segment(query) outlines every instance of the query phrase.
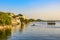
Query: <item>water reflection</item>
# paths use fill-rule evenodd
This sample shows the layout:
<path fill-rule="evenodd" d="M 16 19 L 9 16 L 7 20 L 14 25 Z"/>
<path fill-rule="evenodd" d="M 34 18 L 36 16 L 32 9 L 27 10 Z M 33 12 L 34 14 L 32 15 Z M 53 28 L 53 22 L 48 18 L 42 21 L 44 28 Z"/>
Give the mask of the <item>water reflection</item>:
<path fill-rule="evenodd" d="M 25 31 L 25 27 L 26 28 L 24 23 L 22 23 L 20 27 L 20 31 L 21 33 Z"/>
<path fill-rule="evenodd" d="M 53 24 L 47 24 L 47 28 L 60 28 L 60 25 L 57 25 L 57 23 Z"/>
<path fill-rule="evenodd" d="M 7 37 L 8 39 L 11 35 L 11 29 L 6 29 L 8 30 L 4 30 L 0 31 L 0 40 L 7 40 Z"/>
<path fill-rule="evenodd" d="M 55 28 L 55 25 L 47 25 L 47 28 Z"/>
<path fill-rule="evenodd" d="M 27 25 L 23 23 L 23 24 L 20 25 L 22 26 L 19 25 L 12 27 L 12 30 L 4 30 L 0 32 L 0 40 L 60 40 L 60 29 L 58 28 L 54 28 L 56 27 L 60 27 L 60 25 L 57 24 L 60 24 L 60 23 L 58 23 L 55 25 L 48 25 L 47 22 L 38 22 L 40 23 L 33 22 L 35 23 L 31 23 Z M 36 24 L 36 26 L 31 26 L 32 24 Z"/>

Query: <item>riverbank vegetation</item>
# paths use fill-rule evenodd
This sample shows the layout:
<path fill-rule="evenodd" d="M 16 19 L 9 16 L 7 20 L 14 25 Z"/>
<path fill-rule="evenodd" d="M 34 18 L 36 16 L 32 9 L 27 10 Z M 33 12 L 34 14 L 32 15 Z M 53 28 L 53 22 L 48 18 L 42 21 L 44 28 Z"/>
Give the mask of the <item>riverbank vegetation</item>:
<path fill-rule="evenodd" d="M 37 20 L 30 18 L 32 19 L 27 19 L 23 14 L 19 14 L 15 15 L 14 13 L 2 12 L 0 12 L 0 26 L 13 25 L 24 23 L 25 24 L 32 22 L 41 21 L 43 20 L 37 19 Z"/>
<path fill-rule="evenodd" d="M 12 21 L 11 23 L 11 18 L 8 16 L 9 15 L 3 12 L 0 12 L 0 25 L 11 25 Z"/>
<path fill-rule="evenodd" d="M 24 15 L 20 14 L 15 15 L 14 13 L 2 12 L 0 12 L 0 26 L 13 25 L 24 23 L 26 24 L 30 22 L 29 21 L 27 18 L 26 19 Z"/>

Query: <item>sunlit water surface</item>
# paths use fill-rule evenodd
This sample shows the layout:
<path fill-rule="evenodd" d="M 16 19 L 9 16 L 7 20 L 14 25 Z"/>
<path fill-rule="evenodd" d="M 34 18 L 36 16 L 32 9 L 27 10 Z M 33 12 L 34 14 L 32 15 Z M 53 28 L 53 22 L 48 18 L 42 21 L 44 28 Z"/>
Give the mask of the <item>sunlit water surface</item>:
<path fill-rule="evenodd" d="M 47 22 L 34 22 L 30 23 L 26 25 L 19 26 L 15 27 L 12 28 L 10 35 L 7 36 L 6 34 L 7 37 L 2 37 L 1 40 L 3 39 L 6 40 L 60 40 L 60 22 L 56 22 L 56 25 L 48 25 Z M 35 26 L 31 26 L 34 24 L 35 24 Z"/>

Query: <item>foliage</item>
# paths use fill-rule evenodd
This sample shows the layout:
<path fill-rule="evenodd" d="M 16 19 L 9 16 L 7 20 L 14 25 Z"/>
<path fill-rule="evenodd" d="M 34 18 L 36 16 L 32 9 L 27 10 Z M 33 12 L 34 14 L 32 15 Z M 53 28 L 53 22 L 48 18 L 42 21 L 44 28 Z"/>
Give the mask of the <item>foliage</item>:
<path fill-rule="evenodd" d="M 26 24 L 30 22 L 28 21 L 30 20 L 26 19 L 24 20 Z"/>
<path fill-rule="evenodd" d="M 0 12 L 0 25 L 10 25 L 11 23 L 11 18 L 6 14 L 8 13 Z"/>
<path fill-rule="evenodd" d="M 16 16 L 11 16 L 14 18 L 16 18 Z"/>
<path fill-rule="evenodd" d="M 35 19 L 29 19 L 30 23 L 31 22 L 35 21 Z"/>
<path fill-rule="evenodd" d="M 25 19 L 21 16 L 24 16 L 22 14 L 18 14 L 19 17 L 20 15 L 20 21 L 23 22 L 24 22 Z"/>
<path fill-rule="evenodd" d="M 39 19 L 35 20 L 38 21 L 39 21 L 39 22 L 43 20 Z"/>
<path fill-rule="evenodd" d="M 18 16 L 24 16 L 22 14 L 18 14 Z"/>
<path fill-rule="evenodd" d="M 20 21 L 23 22 L 24 22 L 24 18 L 20 18 Z"/>

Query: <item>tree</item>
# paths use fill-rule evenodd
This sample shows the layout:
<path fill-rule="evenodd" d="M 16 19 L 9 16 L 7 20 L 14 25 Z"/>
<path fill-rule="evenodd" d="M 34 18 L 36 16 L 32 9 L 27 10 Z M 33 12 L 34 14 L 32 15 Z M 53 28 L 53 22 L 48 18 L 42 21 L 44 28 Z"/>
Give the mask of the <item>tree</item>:
<path fill-rule="evenodd" d="M 10 25 L 11 23 L 11 19 L 8 15 L 7 13 L 1 12 L 0 13 L 0 25 Z"/>
<path fill-rule="evenodd" d="M 18 14 L 18 16 L 24 16 L 22 14 Z"/>
<path fill-rule="evenodd" d="M 31 22 L 35 21 L 35 19 L 29 19 L 30 23 Z"/>

